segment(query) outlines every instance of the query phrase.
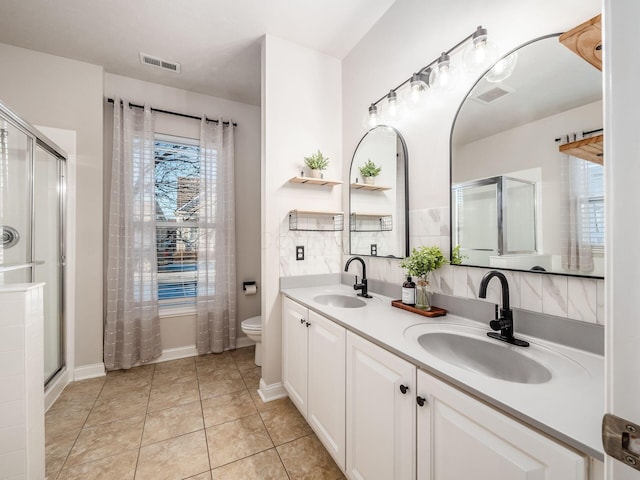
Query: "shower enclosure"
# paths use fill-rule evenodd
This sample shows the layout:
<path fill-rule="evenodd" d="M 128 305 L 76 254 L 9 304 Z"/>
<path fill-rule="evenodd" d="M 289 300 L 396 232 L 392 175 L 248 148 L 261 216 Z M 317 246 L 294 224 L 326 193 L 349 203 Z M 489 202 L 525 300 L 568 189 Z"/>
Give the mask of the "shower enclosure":
<path fill-rule="evenodd" d="M 64 238 L 64 211 L 66 154 L 36 129 L 0 103 L 0 232 L 2 236 L 0 244 L 0 286 L 21 283 L 44 282 L 44 369 L 45 385 L 64 367 L 63 334 Z"/>
<path fill-rule="evenodd" d="M 460 245 L 462 251 L 473 265 L 490 265 L 490 257 L 498 256 L 537 253 L 536 230 L 536 186 L 534 182 L 505 176 L 497 176 L 452 186 L 452 205 L 453 245 Z"/>

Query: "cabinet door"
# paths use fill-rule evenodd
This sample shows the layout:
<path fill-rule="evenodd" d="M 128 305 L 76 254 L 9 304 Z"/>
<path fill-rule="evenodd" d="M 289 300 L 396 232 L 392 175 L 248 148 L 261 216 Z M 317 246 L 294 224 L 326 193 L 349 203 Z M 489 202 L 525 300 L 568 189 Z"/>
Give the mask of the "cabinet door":
<path fill-rule="evenodd" d="M 415 476 L 415 366 L 389 352 L 347 331 L 347 476 L 353 480 L 412 480 Z"/>
<path fill-rule="evenodd" d="M 283 351 L 283 384 L 288 393 L 291 400 L 305 417 L 307 413 L 307 336 L 308 309 L 283 296 L 282 313 Z"/>
<path fill-rule="evenodd" d="M 309 314 L 308 351 L 308 422 L 341 469 L 345 469 L 345 369 L 346 329 L 310 310 Z"/>
<path fill-rule="evenodd" d="M 585 457 L 550 439 L 439 380 L 419 370 L 418 375 L 418 394 L 428 400 L 423 407 L 418 407 L 418 480 L 457 480 L 471 478 L 475 480 L 585 480 L 587 470 Z"/>

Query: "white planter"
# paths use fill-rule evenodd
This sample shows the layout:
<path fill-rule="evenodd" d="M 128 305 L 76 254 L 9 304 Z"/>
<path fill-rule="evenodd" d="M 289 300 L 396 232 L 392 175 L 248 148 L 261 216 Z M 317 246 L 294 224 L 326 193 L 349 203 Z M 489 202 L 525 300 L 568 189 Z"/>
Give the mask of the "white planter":
<path fill-rule="evenodd" d="M 316 179 L 322 178 L 322 171 L 317 169 L 310 169 L 310 172 L 309 177 L 312 178 L 318 178 Z"/>
<path fill-rule="evenodd" d="M 364 181 L 364 183 L 370 185 L 374 185 L 375 183 L 375 177 L 371 176 L 366 176 L 368 177 L 363 177 Z"/>

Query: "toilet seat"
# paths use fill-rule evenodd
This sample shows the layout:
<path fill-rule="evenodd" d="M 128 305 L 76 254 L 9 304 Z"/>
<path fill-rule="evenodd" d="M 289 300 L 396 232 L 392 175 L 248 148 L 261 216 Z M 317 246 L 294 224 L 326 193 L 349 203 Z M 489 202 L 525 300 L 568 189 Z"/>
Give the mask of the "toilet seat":
<path fill-rule="evenodd" d="M 242 328 L 248 331 L 262 331 L 262 320 L 261 316 L 256 316 L 246 319 L 241 322 Z"/>

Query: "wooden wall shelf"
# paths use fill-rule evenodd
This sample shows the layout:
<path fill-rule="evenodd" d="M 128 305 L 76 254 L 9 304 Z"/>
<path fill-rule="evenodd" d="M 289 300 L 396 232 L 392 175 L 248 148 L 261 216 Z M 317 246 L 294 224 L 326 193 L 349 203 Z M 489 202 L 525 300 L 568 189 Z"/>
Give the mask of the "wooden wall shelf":
<path fill-rule="evenodd" d="M 297 177 L 292 177 L 288 182 L 293 183 L 315 185 L 331 186 L 340 185 L 344 182 L 341 181 L 324 179 L 305 177 L 295 176 Z"/>
<path fill-rule="evenodd" d="M 601 14 L 566 32 L 559 37 L 559 41 L 565 46 L 580 56 L 592 65 L 602 71 L 602 39 Z"/>
<path fill-rule="evenodd" d="M 603 165 L 604 161 L 603 151 L 603 145 L 604 135 L 598 135 L 596 136 L 572 142 L 559 146 L 559 151 L 563 153 L 589 161 Z"/>
<path fill-rule="evenodd" d="M 373 191 L 381 191 L 390 190 L 392 187 L 380 185 L 375 185 L 360 183 L 352 183 L 350 184 L 351 188 L 358 190 Z"/>

